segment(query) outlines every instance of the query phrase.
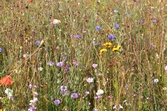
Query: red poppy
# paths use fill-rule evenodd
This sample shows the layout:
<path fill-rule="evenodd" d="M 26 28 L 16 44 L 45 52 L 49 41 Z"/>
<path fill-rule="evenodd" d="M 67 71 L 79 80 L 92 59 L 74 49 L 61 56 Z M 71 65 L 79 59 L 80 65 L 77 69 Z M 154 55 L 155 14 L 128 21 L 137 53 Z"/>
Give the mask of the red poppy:
<path fill-rule="evenodd" d="M 126 26 L 129 27 L 129 23 L 126 23 Z"/>
<path fill-rule="evenodd" d="M 33 2 L 33 0 L 30 0 L 30 2 Z"/>
<path fill-rule="evenodd" d="M 13 84 L 14 81 L 13 81 L 11 76 L 9 75 L 7 75 L 1 79 L 0 80 L 0 84 L 6 86 Z"/>

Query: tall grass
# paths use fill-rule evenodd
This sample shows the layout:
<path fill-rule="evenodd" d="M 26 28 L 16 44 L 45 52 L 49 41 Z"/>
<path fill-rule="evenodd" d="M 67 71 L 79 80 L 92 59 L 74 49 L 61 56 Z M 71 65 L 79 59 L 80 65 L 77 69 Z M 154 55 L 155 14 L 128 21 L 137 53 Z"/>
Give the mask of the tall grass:
<path fill-rule="evenodd" d="M 133 0 L 105 0 L 101 1 L 91 0 L 35 0 L 31 2 L 28 0 L 21 1 L 13 0 L 2 0 L 0 6 L 0 47 L 2 50 L 0 53 L 0 79 L 9 74 L 12 78 L 14 84 L 7 86 L 1 84 L 0 89 L 1 104 L 0 107 L 5 111 L 30 111 L 30 107 L 35 107 L 35 111 L 110 111 L 114 110 L 131 111 L 167 111 L 167 93 L 166 89 L 167 85 L 167 35 L 166 31 L 167 27 L 167 5 L 166 1 L 149 0 L 142 0 L 134 2 Z M 51 22 L 55 19 L 59 19 L 62 23 L 55 25 Z M 4 91 L 8 88 L 14 92 L 10 95 Z M 111 41 L 108 37 L 111 33 L 116 37 Z M 106 48 L 104 44 L 109 42 L 113 45 L 110 47 Z M 101 49 L 108 49 L 105 53 L 100 53 Z M 112 50 L 117 46 L 121 46 L 115 51 Z M 118 28 L 114 27 L 114 24 L 119 24 Z M 101 29 L 97 31 L 96 26 L 99 26 Z M 61 89 L 64 85 L 65 89 Z M 88 78 L 93 80 L 89 81 Z"/>

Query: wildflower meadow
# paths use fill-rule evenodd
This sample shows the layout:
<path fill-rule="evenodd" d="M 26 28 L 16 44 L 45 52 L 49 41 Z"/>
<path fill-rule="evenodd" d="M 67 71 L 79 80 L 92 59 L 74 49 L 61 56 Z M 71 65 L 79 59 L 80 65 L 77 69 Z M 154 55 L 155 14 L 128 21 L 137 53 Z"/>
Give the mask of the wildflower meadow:
<path fill-rule="evenodd" d="M 0 111 L 167 111 L 167 0 L 1 0 L 0 3 Z"/>

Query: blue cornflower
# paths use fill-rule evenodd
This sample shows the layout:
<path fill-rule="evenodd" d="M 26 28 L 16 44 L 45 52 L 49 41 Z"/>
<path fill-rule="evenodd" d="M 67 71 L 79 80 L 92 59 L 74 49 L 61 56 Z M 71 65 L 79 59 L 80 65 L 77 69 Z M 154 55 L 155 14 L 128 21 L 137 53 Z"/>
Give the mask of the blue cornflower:
<path fill-rule="evenodd" d="M 2 52 L 2 48 L 0 46 L 0 52 Z"/>
<path fill-rule="evenodd" d="M 100 26 L 96 26 L 95 28 L 97 31 L 101 30 L 101 27 Z"/>
<path fill-rule="evenodd" d="M 40 45 L 40 41 L 38 40 L 34 43 L 38 46 Z"/>
<path fill-rule="evenodd" d="M 114 28 L 118 29 L 119 28 L 119 24 L 114 24 Z"/>
<path fill-rule="evenodd" d="M 108 37 L 109 40 L 114 40 L 115 38 L 116 37 L 112 34 L 111 33 Z"/>

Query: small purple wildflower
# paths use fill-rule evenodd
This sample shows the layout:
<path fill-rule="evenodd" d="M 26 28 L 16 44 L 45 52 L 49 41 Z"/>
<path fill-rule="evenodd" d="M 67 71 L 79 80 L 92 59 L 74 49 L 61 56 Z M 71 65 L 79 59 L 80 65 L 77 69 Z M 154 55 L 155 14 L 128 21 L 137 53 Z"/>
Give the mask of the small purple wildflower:
<path fill-rule="evenodd" d="M 144 23 L 144 21 L 142 20 L 140 20 L 140 23 Z"/>
<path fill-rule="evenodd" d="M 37 108 L 33 105 L 32 104 L 28 110 L 29 111 L 36 111 Z"/>
<path fill-rule="evenodd" d="M 61 67 L 65 64 L 62 62 L 58 62 L 57 65 L 59 67 Z"/>
<path fill-rule="evenodd" d="M 38 46 L 39 46 L 41 42 L 38 40 L 34 43 Z"/>
<path fill-rule="evenodd" d="M 111 33 L 108 37 L 108 39 L 113 41 L 115 38 L 116 37 L 112 34 Z"/>
<path fill-rule="evenodd" d="M 100 31 L 101 29 L 101 27 L 99 26 L 97 26 L 95 27 L 96 31 Z"/>
<path fill-rule="evenodd" d="M 0 46 L 0 52 L 2 52 L 2 48 Z"/>
<path fill-rule="evenodd" d="M 100 44 L 98 42 L 94 42 L 94 46 L 98 46 Z"/>
<path fill-rule="evenodd" d="M 76 99 L 80 96 L 79 95 L 78 93 L 72 93 L 71 96 L 71 98 Z"/>
<path fill-rule="evenodd" d="M 78 62 L 73 62 L 74 67 L 75 66 L 78 66 Z"/>
<path fill-rule="evenodd" d="M 53 66 L 55 64 L 51 61 L 50 61 L 46 63 L 50 66 Z"/>
<path fill-rule="evenodd" d="M 95 99 L 97 99 L 97 100 L 101 98 L 103 96 L 99 95 L 96 95 Z"/>
<path fill-rule="evenodd" d="M 59 101 L 58 99 L 54 101 L 54 104 L 59 105 L 60 103 L 60 99 Z"/>
<path fill-rule="evenodd" d="M 154 19 L 154 20 L 151 21 L 154 23 L 156 23 L 158 21 Z"/>
<path fill-rule="evenodd" d="M 75 35 L 74 37 L 79 39 L 83 37 L 80 35 Z"/>
<path fill-rule="evenodd" d="M 85 94 L 88 95 L 90 94 L 89 91 L 86 91 Z"/>
<path fill-rule="evenodd" d="M 62 91 L 66 91 L 67 90 L 67 86 L 61 86 L 60 89 Z"/>
<path fill-rule="evenodd" d="M 117 29 L 119 28 L 119 24 L 114 24 L 114 28 Z"/>
<path fill-rule="evenodd" d="M 69 66 L 68 65 L 67 63 L 64 69 L 64 72 L 69 72 L 70 70 Z"/>

